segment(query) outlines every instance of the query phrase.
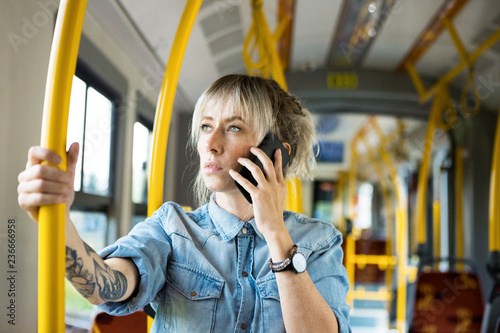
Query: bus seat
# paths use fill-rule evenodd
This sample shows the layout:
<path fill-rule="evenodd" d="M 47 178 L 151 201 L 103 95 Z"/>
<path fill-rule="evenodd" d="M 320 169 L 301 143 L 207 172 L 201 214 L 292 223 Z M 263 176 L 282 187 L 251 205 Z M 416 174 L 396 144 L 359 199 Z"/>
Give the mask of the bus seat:
<path fill-rule="evenodd" d="M 134 333 L 147 333 L 147 316 L 145 312 L 140 310 L 131 314 L 123 316 L 113 316 L 106 313 L 102 312 L 96 315 L 92 328 L 92 333 L 119 333 L 123 332 Z"/>
<path fill-rule="evenodd" d="M 416 283 L 412 322 L 410 332 L 437 332 L 480 332 L 482 319 L 484 310 L 484 302 L 479 281 L 476 275 L 472 273 L 444 272 L 424 272 L 419 275 Z"/>
<path fill-rule="evenodd" d="M 385 283 L 385 272 L 380 269 L 378 265 L 372 264 L 367 264 L 363 269 L 359 268 L 356 264 L 355 277 L 355 283 L 370 284 L 372 283 L 377 284 L 381 284 Z M 362 238 L 356 241 L 356 254 L 379 255 L 386 255 L 386 240 Z"/>

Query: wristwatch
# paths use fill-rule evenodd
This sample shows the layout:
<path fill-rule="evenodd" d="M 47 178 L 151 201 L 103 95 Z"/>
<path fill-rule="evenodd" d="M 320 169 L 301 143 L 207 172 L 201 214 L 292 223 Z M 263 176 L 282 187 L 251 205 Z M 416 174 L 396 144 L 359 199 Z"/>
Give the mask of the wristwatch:
<path fill-rule="evenodd" d="M 292 249 L 292 254 L 282 262 L 273 263 L 271 258 L 269 261 L 269 266 L 273 273 L 287 271 L 293 271 L 297 274 L 304 272 L 306 270 L 307 264 L 306 260 L 303 254 L 299 252 L 297 252 L 298 246 L 294 245 Z"/>

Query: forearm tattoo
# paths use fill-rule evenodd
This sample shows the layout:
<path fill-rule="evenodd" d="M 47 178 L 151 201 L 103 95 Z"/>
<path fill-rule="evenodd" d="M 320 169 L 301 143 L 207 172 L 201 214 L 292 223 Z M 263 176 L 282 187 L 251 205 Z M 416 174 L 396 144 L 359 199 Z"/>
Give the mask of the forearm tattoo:
<path fill-rule="evenodd" d="M 104 263 L 91 247 L 84 243 L 86 252 L 92 259 L 94 264 L 94 270 L 95 278 L 87 269 L 83 269 L 83 258 L 79 257 L 77 251 L 69 247 L 66 247 L 66 277 L 81 294 L 87 299 L 94 294 L 96 283 L 97 283 L 100 298 L 106 301 L 114 301 L 120 299 L 126 293 L 127 287 L 127 281 L 125 275 L 118 271 L 112 269 Z"/>

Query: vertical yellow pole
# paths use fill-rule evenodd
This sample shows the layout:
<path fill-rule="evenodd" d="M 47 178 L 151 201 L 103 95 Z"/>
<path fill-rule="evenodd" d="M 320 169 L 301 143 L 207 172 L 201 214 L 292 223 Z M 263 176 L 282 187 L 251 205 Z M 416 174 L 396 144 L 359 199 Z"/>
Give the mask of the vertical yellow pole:
<path fill-rule="evenodd" d="M 440 200 L 434 200 L 433 205 L 433 257 L 436 258 L 440 258 L 441 254 L 441 222 L 440 217 L 441 209 Z M 439 262 L 437 262 L 435 266 L 436 269 L 440 268 L 439 267 Z"/>
<path fill-rule="evenodd" d="M 75 72 L 79 45 L 87 0 L 62 0 L 60 4 L 51 51 L 45 94 L 42 130 L 41 145 L 58 153 L 64 160 L 58 167 L 65 169 L 67 164 L 65 151 L 70 98 L 73 76 Z M 38 291 L 38 333 L 44 333 L 65 332 L 64 286 L 65 270 L 65 204 L 40 206 L 39 217 L 39 248 Z"/>
<path fill-rule="evenodd" d="M 357 153 L 356 146 L 357 140 L 354 139 L 351 143 L 350 152 L 351 153 L 349 166 L 347 186 L 347 211 L 348 217 L 351 222 L 351 232 L 346 234 L 346 270 L 349 278 L 350 286 L 347 298 L 347 303 L 351 306 L 353 306 L 354 300 L 355 274 L 356 241 L 354 234 L 354 226 L 353 224 L 355 216 L 355 201 L 356 193 Z"/>
<path fill-rule="evenodd" d="M 346 174 L 343 172 L 339 173 L 337 197 L 332 200 L 332 205 L 337 208 L 336 221 L 336 225 L 339 230 L 345 235 L 346 231 L 345 210 L 344 211 L 345 203 L 345 196 Z M 332 211 L 336 211 L 333 208 Z"/>
<path fill-rule="evenodd" d="M 155 116 L 154 135 L 148 197 L 148 216 L 151 216 L 163 203 L 165 165 L 166 152 L 168 140 L 169 127 L 171 119 L 172 111 L 178 80 L 183 59 L 190 35 L 193 26 L 203 0 L 188 0 L 179 24 L 174 40 L 165 73 L 159 98 Z M 148 331 L 150 331 L 153 322 L 152 318 L 148 316 Z"/>
<path fill-rule="evenodd" d="M 490 252 L 496 252 L 500 251 L 500 216 L 499 212 L 500 208 L 498 201 L 500 197 L 500 178 L 498 173 L 500 165 L 500 116 L 498 116 L 495 138 L 494 147 L 492 166 L 490 184 L 489 214 L 489 248 Z"/>
<path fill-rule="evenodd" d="M 188 0 L 182 16 L 175 36 L 167 66 L 165 72 L 156 112 L 154 130 L 154 138 L 148 197 L 148 215 L 150 216 L 162 205 L 163 201 L 165 162 L 168 136 L 173 104 L 180 71 L 183 59 L 193 25 L 198 13 L 202 0 Z"/>
<path fill-rule="evenodd" d="M 349 289 L 346 300 L 347 304 L 352 307 L 354 302 L 354 288 L 355 282 L 354 284 L 355 274 L 355 241 L 353 232 L 346 234 L 346 257 L 345 255 L 346 260 L 345 262 L 350 286 Z"/>
<path fill-rule="evenodd" d="M 396 226 L 396 249 L 398 253 L 397 289 L 397 303 L 396 324 L 399 332 L 406 332 L 406 315 L 407 283 L 408 269 L 407 265 L 408 249 L 408 232 L 407 199 L 404 193 L 401 179 L 397 173 L 397 169 L 391 157 L 384 148 L 386 145 L 382 143 L 380 151 L 381 156 L 389 171 L 394 190 L 395 196 L 397 201 Z M 375 120 L 373 126 L 381 142 L 387 141 L 382 130 Z"/>
<path fill-rule="evenodd" d="M 457 259 L 464 259 L 464 241 L 463 208 L 463 175 L 464 171 L 463 150 L 461 147 L 457 147 L 455 151 L 455 170 L 456 204 L 456 255 Z M 457 264 L 457 269 L 459 272 L 463 271 L 463 266 L 462 262 Z"/>

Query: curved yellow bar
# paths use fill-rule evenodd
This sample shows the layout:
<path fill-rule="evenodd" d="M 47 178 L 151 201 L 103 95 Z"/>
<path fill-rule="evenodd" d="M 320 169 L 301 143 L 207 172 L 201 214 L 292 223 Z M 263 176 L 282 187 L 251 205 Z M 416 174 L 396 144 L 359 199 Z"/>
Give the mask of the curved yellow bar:
<path fill-rule="evenodd" d="M 66 166 L 66 143 L 68 116 L 73 76 L 75 72 L 79 45 L 85 12 L 87 0 L 62 0 L 59 8 L 51 52 L 46 86 L 43 117 L 41 145 L 56 152 L 64 159 L 58 167 L 64 170 Z M 65 270 L 65 204 L 40 206 L 39 217 L 39 243 L 38 298 L 38 333 L 44 333 L 65 332 L 64 286 Z"/>
<path fill-rule="evenodd" d="M 500 219 L 499 212 L 500 206 L 498 203 L 500 196 L 500 178 L 498 173 L 500 166 L 500 116 L 498 116 L 496 132 L 495 137 L 493 157 L 491 172 L 490 185 L 489 214 L 489 248 L 490 252 L 496 252 L 500 251 Z"/>
<path fill-rule="evenodd" d="M 150 216 L 162 205 L 163 201 L 165 162 L 169 128 L 177 83 L 183 59 L 193 25 L 198 13 L 202 0 L 188 0 L 179 24 L 172 47 L 168 63 L 166 68 L 155 117 L 154 136 L 148 198 L 148 216 Z"/>

